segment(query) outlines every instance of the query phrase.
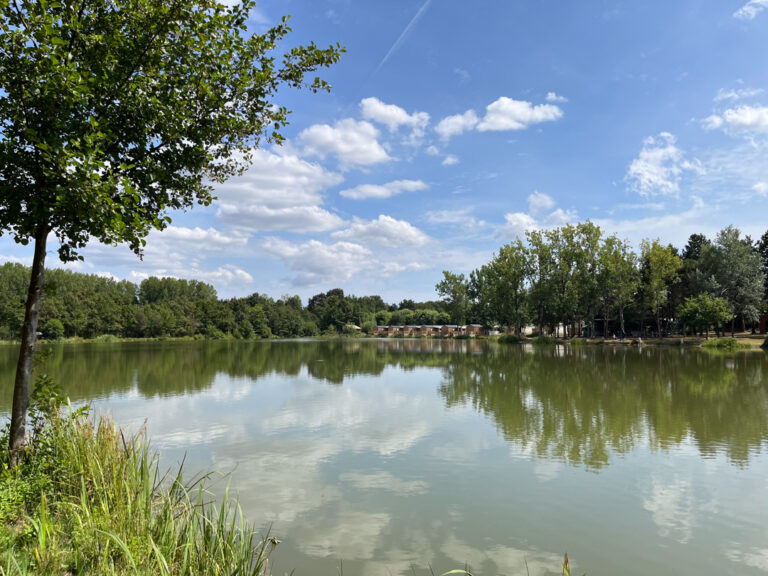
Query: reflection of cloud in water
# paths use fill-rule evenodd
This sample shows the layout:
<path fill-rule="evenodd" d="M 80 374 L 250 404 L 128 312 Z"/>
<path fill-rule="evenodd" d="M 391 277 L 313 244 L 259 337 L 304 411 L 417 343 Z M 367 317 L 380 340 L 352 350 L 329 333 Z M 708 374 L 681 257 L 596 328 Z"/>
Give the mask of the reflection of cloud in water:
<path fill-rule="evenodd" d="M 768 573 L 768 548 L 758 548 L 754 547 L 746 551 L 739 550 L 739 544 L 732 541 L 731 545 L 734 547 L 727 552 L 728 558 L 734 562 L 741 563 Z"/>
<path fill-rule="evenodd" d="M 342 494 L 338 488 L 327 484 L 320 473 L 320 464 L 336 453 L 338 449 L 333 443 L 318 441 L 312 442 L 302 439 L 265 440 L 255 457 L 244 459 L 242 446 L 228 446 L 219 450 L 215 458 L 215 468 L 226 470 L 234 469 L 232 488 L 238 491 L 241 504 L 246 512 L 253 516 L 258 513 L 259 517 L 276 524 L 275 529 L 278 534 L 302 515 L 327 503 L 339 500 Z"/>
<path fill-rule="evenodd" d="M 323 517 L 304 522 L 294 530 L 294 536 L 301 551 L 311 557 L 333 557 L 351 561 L 372 559 L 379 543 L 382 532 L 389 525 L 391 517 L 388 513 L 373 513 L 351 509 L 346 505 L 342 505 L 341 509 L 336 513 L 334 518 Z"/>
<path fill-rule="evenodd" d="M 373 473 L 354 472 L 342 473 L 339 477 L 340 481 L 349 483 L 356 488 L 363 490 L 375 490 L 379 491 L 386 490 L 404 496 L 427 493 L 431 485 L 427 482 L 417 480 L 409 481 L 403 480 L 385 471 L 380 471 Z"/>
<path fill-rule="evenodd" d="M 437 401 L 420 396 L 408 395 L 382 386 L 362 385 L 358 388 L 352 382 L 344 387 L 314 386 L 287 400 L 275 415 L 265 418 L 261 424 L 262 430 L 268 434 L 298 430 L 313 434 L 307 441 L 314 443 L 318 430 L 327 430 L 328 437 L 334 438 L 340 445 L 337 450 L 372 451 L 387 456 L 407 450 L 428 434 L 433 427 L 428 420 L 430 412 L 439 416 Z"/>
<path fill-rule="evenodd" d="M 535 476 L 542 481 L 550 481 L 556 479 L 565 468 L 565 463 L 559 461 L 535 459 L 533 463 L 533 471 Z"/>
<path fill-rule="evenodd" d="M 658 478 L 653 478 L 651 492 L 643 501 L 644 508 L 652 514 L 653 521 L 657 525 L 660 536 L 672 538 L 681 543 L 687 543 L 691 538 L 695 523 L 695 504 L 690 481 L 676 477 L 670 482 L 664 482 Z"/>
<path fill-rule="evenodd" d="M 441 550 L 444 554 L 462 566 L 466 563 L 470 566 L 470 571 L 479 570 L 483 563 L 490 562 L 494 564 L 496 568 L 495 572 L 502 574 L 526 574 L 526 564 L 531 576 L 550 574 L 562 563 L 562 555 L 534 550 L 525 550 L 503 545 L 493 545 L 481 550 L 470 546 L 462 542 L 452 534 L 443 544 Z"/>

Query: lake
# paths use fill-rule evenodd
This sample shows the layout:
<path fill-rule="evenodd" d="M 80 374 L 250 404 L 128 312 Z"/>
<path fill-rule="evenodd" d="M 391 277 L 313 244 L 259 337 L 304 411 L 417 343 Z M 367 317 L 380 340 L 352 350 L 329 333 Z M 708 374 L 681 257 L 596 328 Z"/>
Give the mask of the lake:
<path fill-rule="evenodd" d="M 559 574 L 563 553 L 568 552 L 575 575 L 765 575 L 768 571 L 768 355 L 761 353 L 715 354 L 689 348 L 500 345 L 482 341 L 404 340 L 324 340 L 255 342 L 161 342 L 51 346 L 46 368 L 76 405 L 86 402 L 134 431 L 145 424 L 166 468 L 186 458 L 187 475 L 210 470 L 224 472 L 208 481 L 213 493 L 236 490 L 247 518 L 282 540 L 272 557 L 273 574 L 366 576 L 439 573 L 468 565 L 474 575 Z M 16 348 L 0 345 L 0 410 L 6 419 L 10 410 Z"/>

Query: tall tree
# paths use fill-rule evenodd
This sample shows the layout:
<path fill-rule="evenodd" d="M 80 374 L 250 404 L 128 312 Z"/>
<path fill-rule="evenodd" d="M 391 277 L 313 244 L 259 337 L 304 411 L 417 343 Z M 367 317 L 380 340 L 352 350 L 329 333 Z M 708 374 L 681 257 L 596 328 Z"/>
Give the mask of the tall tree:
<path fill-rule="evenodd" d="M 517 241 L 504 245 L 488 264 L 473 272 L 470 278 L 470 291 L 476 298 L 485 324 L 496 323 L 509 328 L 514 327 L 517 335 L 521 336 L 523 323 L 527 316 L 527 296 L 526 281 L 530 274 L 530 257 L 527 249 L 518 238 Z"/>
<path fill-rule="evenodd" d="M 284 50 L 279 64 L 274 53 L 289 30 L 286 20 L 261 35 L 247 32 L 248 13 L 256 6 L 253 0 L 228 8 L 214 0 L 61 0 L 54 2 L 24 0 L 0 1 L 0 229 L 22 244 L 35 243 L 13 402 L 10 436 L 11 460 L 16 461 L 24 443 L 30 379 L 44 276 L 46 245 L 50 233 L 57 237 L 62 261 L 80 258 L 78 251 L 92 238 L 110 244 L 125 243 L 139 255 L 150 230 L 164 228 L 170 220 L 166 212 L 212 202 L 212 185 L 246 168 L 251 150 L 265 138 L 280 142 L 288 110 L 273 103 L 279 86 L 306 87 L 305 74 L 336 62 L 342 50 L 339 46 L 320 49 L 313 44 Z M 315 92 L 329 87 L 317 77 L 308 87 Z"/>
<path fill-rule="evenodd" d="M 768 312 L 768 230 L 767 230 L 756 243 L 756 247 L 762 262 L 762 270 L 765 278 L 764 283 L 763 312 Z"/>
<path fill-rule="evenodd" d="M 599 250 L 599 271 L 597 279 L 604 311 L 604 337 L 607 336 L 610 316 L 613 311 L 618 312 L 620 333 L 625 334 L 625 327 L 624 312 L 636 294 L 639 280 L 637 264 L 637 258 L 628 243 L 613 235 L 606 238 Z"/>
<path fill-rule="evenodd" d="M 681 261 L 671 246 L 662 246 L 658 240 L 649 241 L 644 239 L 641 244 L 641 255 L 643 266 L 643 276 L 642 274 L 644 303 L 653 313 L 655 317 L 659 336 L 663 336 L 661 312 L 668 299 L 670 284 L 676 280 L 678 271 L 681 266 Z"/>
<path fill-rule="evenodd" d="M 530 259 L 529 278 L 529 304 L 538 324 L 539 335 L 543 335 L 545 322 L 550 318 L 553 306 L 555 260 L 551 243 L 543 233 L 538 231 L 527 231 L 526 235 L 529 246 Z"/>
<path fill-rule="evenodd" d="M 464 274 L 456 274 L 449 271 L 443 271 L 443 279 L 435 287 L 437 293 L 446 304 L 449 313 L 453 322 L 457 324 L 464 324 L 466 320 L 468 309 L 468 281 Z"/>
<path fill-rule="evenodd" d="M 762 261 L 759 254 L 754 248 L 750 240 L 741 238 L 740 231 L 731 225 L 719 232 L 712 245 L 710 252 L 711 267 L 716 281 L 715 295 L 725 298 L 733 311 L 731 322 L 731 334 L 735 334 L 735 320 L 737 316 L 741 318 L 743 330 L 747 324 L 758 321 L 764 290 L 765 275 L 762 268 Z"/>

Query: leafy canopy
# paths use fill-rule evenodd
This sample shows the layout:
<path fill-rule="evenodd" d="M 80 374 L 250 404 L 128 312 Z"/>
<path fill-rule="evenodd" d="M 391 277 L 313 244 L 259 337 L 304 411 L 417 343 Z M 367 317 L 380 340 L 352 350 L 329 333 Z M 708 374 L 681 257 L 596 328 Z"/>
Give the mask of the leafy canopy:
<path fill-rule="evenodd" d="M 168 226 L 167 211 L 211 203 L 212 184 L 242 171 L 248 164 L 249 152 L 263 140 L 279 142 L 289 111 L 272 103 L 279 86 L 306 87 L 313 91 L 330 89 L 324 80 L 305 81 L 305 74 L 337 62 L 344 49 L 337 45 L 322 50 L 311 44 L 277 52 L 279 42 L 290 32 L 286 19 L 263 34 L 249 34 L 246 19 L 256 0 L 228 8 L 212 0 L 0 0 L 0 234 L 7 232 L 22 245 L 54 231 L 60 242 L 59 256 L 63 261 L 79 258 L 77 252 L 92 237 L 108 244 L 125 242 L 139 255 L 149 230 Z"/>

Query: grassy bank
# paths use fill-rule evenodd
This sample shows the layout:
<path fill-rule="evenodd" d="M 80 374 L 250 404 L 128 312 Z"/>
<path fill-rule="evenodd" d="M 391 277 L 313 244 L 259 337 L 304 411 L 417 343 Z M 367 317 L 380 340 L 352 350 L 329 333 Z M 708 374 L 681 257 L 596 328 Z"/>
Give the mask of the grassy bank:
<path fill-rule="evenodd" d="M 96 423 L 81 411 L 59 417 L 59 402 L 44 381 L 33 400 L 31 420 L 34 435 L 23 463 L 13 471 L 8 468 L 7 450 L 3 454 L 0 482 L 0 574 L 8 576 L 82 574 L 117 575 L 255 575 L 266 573 L 269 553 L 277 541 L 261 538 L 245 521 L 239 507 L 225 498 L 215 508 L 201 481 L 186 486 L 179 471 L 176 475 L 160 475 L 157 457 L 150 449 L 143 433 L 126 439 L 110 420 L 102 419 Z M 1 440 L 7 446 L 7 431 Z"/>

